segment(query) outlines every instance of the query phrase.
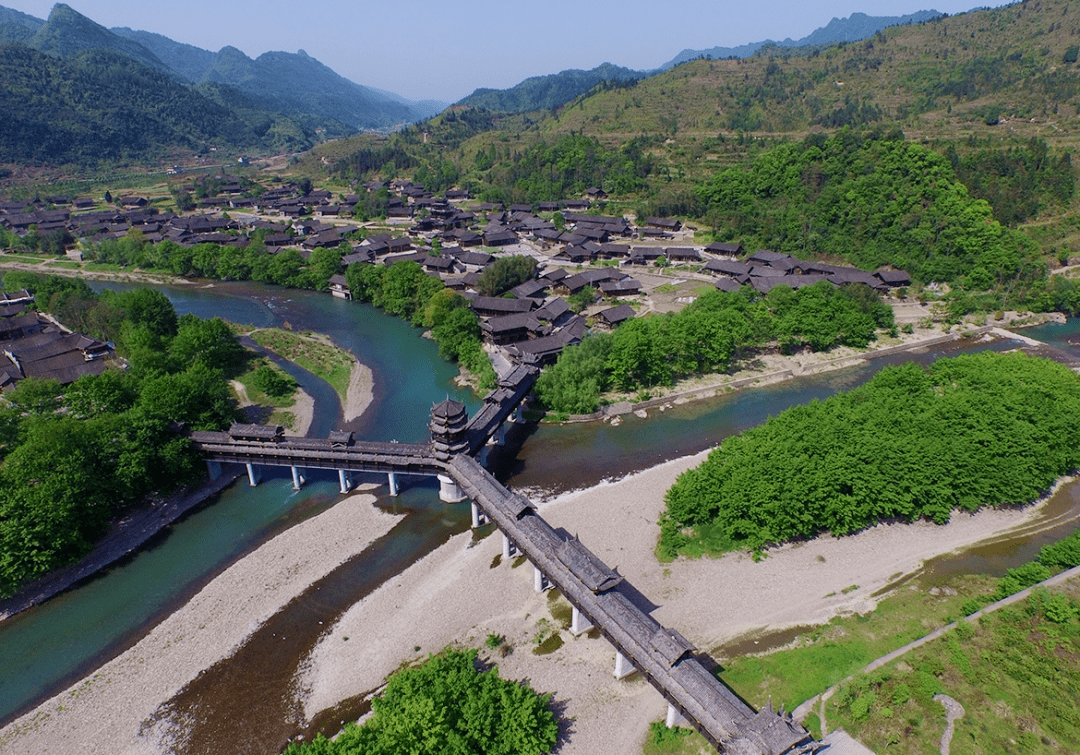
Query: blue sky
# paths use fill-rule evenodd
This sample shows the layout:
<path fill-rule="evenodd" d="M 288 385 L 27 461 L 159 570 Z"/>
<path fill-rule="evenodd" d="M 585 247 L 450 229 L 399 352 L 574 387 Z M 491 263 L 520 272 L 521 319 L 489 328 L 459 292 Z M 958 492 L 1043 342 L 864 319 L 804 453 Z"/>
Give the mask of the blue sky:
<path fill-rule="evenodd" d="M 456 101 L 479 87 L 508 88 L 528 77 L 573 68 L 590 69 L 606 61 L 635 69 L 656 68 L 683 50 L 733 46 L 769 39 L 801 38 L 832 20 L 858 12 L 876 16 L 897 16 L 931 8 L 954 15 L 980 5 L 973 0 L 826 0 L 814 3 L 791 0 L 672 0 L 666 3 L 635 0 L 551 0 L 541 3 L 494 2 L 485 0 L 463 2 L 340 0 L 297 2 L 293 0 L 183 0 L 179 2 L 116 0 L 69 0 L 71 7 L 106 27 L 124 26 L 154 32 L 212 51 L 231 44 L 253 57 L 270 50 L 296 51 L 302 49 L 350 80 L 412 98 Z M 54 0 L 0 0 L 0 5 L 46 19 Z"/>

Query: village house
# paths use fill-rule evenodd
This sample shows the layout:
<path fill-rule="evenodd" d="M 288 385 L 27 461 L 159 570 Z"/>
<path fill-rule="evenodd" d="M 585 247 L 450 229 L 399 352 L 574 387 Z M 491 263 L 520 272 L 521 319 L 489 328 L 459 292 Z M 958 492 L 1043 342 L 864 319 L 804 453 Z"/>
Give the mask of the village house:
<path fill-rule="evenodd" d="M 631 305 L 623 304 L 613 308 L 601 311 L 595 317 L 596 325 L 602 329 L 612 330 L 620 324 L 634 317 L 637 313 Z"/>

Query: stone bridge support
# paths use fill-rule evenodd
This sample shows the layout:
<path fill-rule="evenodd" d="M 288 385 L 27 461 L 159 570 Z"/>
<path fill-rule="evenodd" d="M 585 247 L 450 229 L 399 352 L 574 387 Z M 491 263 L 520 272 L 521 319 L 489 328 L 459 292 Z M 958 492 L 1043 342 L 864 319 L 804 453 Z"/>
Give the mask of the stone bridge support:
<path fill-rule="evenodd" d="M 516 544 L 504 533 L 502 533 L 502 556 L 504 560 L 508 560 L 516 556 L 520 552 Z"/>
<path fill-rule="evenodd" d="M 665 723 L 668 728 L 682 727 L 686 728 L 690 728 L 690 723 L 683 715 L 681 711 L 669 702 Z"/>
<path fill-rule="evenodd" d="M 593 628 L 592 622 L 574 605 L 572 608 L 572 619 L 570 631 L 573 635 L 577 636 L 586 632 Z"/>
<path fill-rule="evenodd" d="M 636 669 L 629 659 L 624 656 L 620 651 L 616 650 L 615 659 L 614 677 L 617 679 L 622 679 L 634 673 Z"/>
<path fill-rule="evenodd" d="M 480 527 L 488 523 L 488 518 L 486 514 L 475 501 L 471 501 L 471 512 L 472 528 L 475 529 Z"/>
<path fill-rule="evenodd" d="M 466 498 L 459 485 L 450 477 L 443 475 L 437 475 L 440 485 L 440 498 L 443 502 L 450 503 L 456 503 L 460 502 Z"/>
<path fill-rule="evenodd" d="M 254 464 L 250 462 L 246 462 L 246 468 L 250 485 L 253 487 L 257 486 L 261 479 L 261 474 L 255 468 Z"/>
<path fill-rule="evenodd" d="M 352 487 L 352 482 L 346 470 L 338 470 L 340 489 L 341 494 L 345 494 L 349 493 Z"/>
<path fill-rule="evenodd" d="M 208 474 L 211 480 L 216 480 L 221 476 L 222 470 L 220 462 L 207 460 L 207 466 Z"/>
<path fill-rule="evenodd" d="M 534 565 L 534 589 L 536 593 L 541 593 L 551 588 L 552 584 L 544 574 L 540 568 Z"/>
<path fill-rule="evenodd" d="M 299 491 L 306 480 L 303 476 L 299 467 L 293 466 L 291 468 L 294 490 Z"/>
<path fill-rule="evenodd" d="M 391 497 L 397 497 L 399 494 L 399 487 L 396 472 L 388 472 L 388 479 L 389 493 Z"/>

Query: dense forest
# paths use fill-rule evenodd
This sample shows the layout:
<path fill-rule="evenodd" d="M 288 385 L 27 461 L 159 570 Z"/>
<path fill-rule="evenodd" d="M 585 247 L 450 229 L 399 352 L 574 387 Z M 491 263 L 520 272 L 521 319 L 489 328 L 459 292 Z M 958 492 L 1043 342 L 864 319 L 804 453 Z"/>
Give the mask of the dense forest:
<path fill-rule="evenodd" d="M 842 536 L 887 519 L 947 521 L 954 510 L 974 511 L 984 506 L 1019 505 L 1033 501 L 1048 490 L 1056 479 L 1080 466 L 1080 377 L 1061 364 L 1020 354 L 982 353 L 940 360 L 926 370 L 912 364 L 886 368 L 865 385 L 822 401 L 788 409 L 760 426 L 724 441 L 700 467 L 683 473 L 667 494 L 658 552 L 670 558 L 679 553 L 718 553 L 735 549 L 759 550 L 769 545 L 829 532 Z"/>
<path fill-rule="evenodd" d="M 405 753 L 445 753 L 449 755 L 541 755 L 555 746 L 559 725 L 549 707 L 550 696 L 538 695 L 528 684 L 501 679 L 495 666 L 482 670 L 478 668 L 477 651 L 446 650 L 417 667 L 406 668 L 391 676 L 385 689 L 372 700 L 373 715 L 361 724 L 349 724 L 333 741 L 319 735 L 310 743 L 293 743 L 285 750 L 284 755 L 399 755 Z"/>
<path fill-rule="evenodd" d="M 201 154 L 213 145 L 237 150 L 254 149 L 296 150 L 311 147 L 315 138 L 286 117 L 262 112 L 238 95 L 208 84 L 201 92 L 161 72 L 142 65 L 118 52 L 92 49 L 62 60 L 18 44 L 0 45 L 0 110 L 6 114 L 0 121 L 0 150 L 5 162 L 58 165 L 68 163 L 91 166 L 106 162 L 152 162 L 182 149 Z"/>
<path fill-rule="evenodd" d="M 147 289 L 96 294 L 82 281 L 10 271 L 4 278 L 5 289 L 28 289 L 36 295 L 36 306 L 86 334 L 113 341 L 130 368 L 84 377 L 65 387 L 53 380 L 24 379 L 6 397 L 11 404 L 0 410 L 0 595 L 9 595 L 25 582 L 86 555 L 117 515 L 153 491 L 170 492 L 180 484 L 197 479 L 204 472 L 199 456 L 190 450 L 189 442 L 169 428 L 172 422 L 184 422 L 196 429 L 225 429 L 234 418 L 234 402 L 222 371 L 240 357 L 242 350 L 229 327 L 219 319 L 205 321 L 189 315 L 179 317 L 164 294 Z"/>
<path fill-rule="evenodd" d="M 679 313 L 631 319 L 610 333 L 595 333 L 576 346 L 565 348 L 555 365 L 544 370 L 535 389 L 544 406 L 559 414 L 581 414 L 595 411 L 605 390 L 643 391 L 656 386 L 671 386 L 675 380 L 699 374 L 728 371 L 737 360 L 771 341 L 777 340 L 781 349 L 789 353 L 805 348 L 819 352 L 837 345 L 864 347 L 876 338 L 877 329 L 893 329 L 893 310 L 865 286 L 835 286 L 822 282 L 795 290 L 779 285 L 762 297 L 747 286 L 737 293 L 708 291 Z"/>
<path fill-rule="evenodd" d="M 1019 282 L 1037 277 L 1033 246 L 1027 238 L 1008 229 L 994 218 L 990 203 L 972 198 L 946 158 L 921 145 L 905 141 L 900 133 L 883 135 L 843 129 L 831 137 L 817 133 L 800 142 L 776 146 L 757 157 L 749 170 L 729 169 L 716 174 L 700 191 L 710 223 L 727 237 L 741 239 L 744 245 L 765 247 L 791 253 L 844 259 L 868 271 L 887 264 L 907 271 L 918 281 L 955 283 L 974 293 L 996 288 L 1001 298 Z"/>

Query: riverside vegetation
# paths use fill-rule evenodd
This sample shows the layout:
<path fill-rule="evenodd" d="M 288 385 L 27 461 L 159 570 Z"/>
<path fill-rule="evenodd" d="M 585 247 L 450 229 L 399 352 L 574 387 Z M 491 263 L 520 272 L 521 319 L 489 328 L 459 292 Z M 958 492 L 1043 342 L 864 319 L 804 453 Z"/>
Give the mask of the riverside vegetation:
<path fill-rule="evenodd" d="M 736 361 L 773 340 L 788 354 L 804 347 L 819 352 L 837 345 L 864 347 L 876 338 L 877 329 L 893 329 L 893 311 L 876 293 L 864 286 L 835 287 L 825 281 L 796 290 L 780 285 L 762 297 L 747 286 L 735 293 L 713 290 L 703 294 L 681 312 L 630 320 L 611 333 L 597 333 L 564 350 L 557 363 L 543 372 L 536 386 L 537 397 L 552 411 L 565 414 L 581 414 L 596 411 L 603 393 L 608 390 L 635 391 L 673 384 L 677 379 L 704 373 L 728 371 Z"/>
<path fill-rule="evenodd" d="M 23 583 L 86 555 L 116 516 L 154 491 L 169 491 L 204 474 L 201 461 L 188 442 L 170 429 L 172 422 L 185 422 L 195 429 L 222 430 L 234 419 L 234 404 L 225 375 L 243 361 L 243 351 L 228 325 L 217 318 L 205 321 L 190 315 L 178 318 L 169 300 L 162 293 L 146 289 L 96 294 L 81 280 L 9 272 L 4 278 L 5 289 L 27 289 L 36 295 L 36 307 L 51 313 L 74 330 L 117 343 L 117 353 L 128 361 L 129 370 L 108 369 L 101 375 L 84 377 L 65 387 L 56 381 L 30 378 L 20 381 L 0 408 L 0 595 L 10 595 Z"/>
<path fill-rule="evenodd" d="M 283 755 L 397 755 L 401 753 L 447 753 L 453 755 L 539 755 L 552 749 L 557 741 L 558 727 L 555 716 L 549 708 L 550 696 L 537 694 L 529 685 L 499 678 L 496 665 L 486 669 L 478 669 L 477 651 L 448 649 L 417 667 L 407 668 L 392 675 L 384 691 L 372 700 L 373 716 L 361 724 L 349 724 L 333 741 L 319 735 L 309 744 L 290 744 Z"/>
<path fill-rule="evenodd" d="M 984 353 L 939 360 L 925 370 L 913 363 L 884 369 L 863 386 L 820 402 L 791 408 L 752 429 L 724 441 L 699 467 L 683 473 L 667 494 L 657 553 L 666 558 L 743 549 L 759 552 L 766 546 L 822 533 L 847 534 L 888 519 L 948 521 L 951 511 L 1024 504 L 1038 499 L 1060 477 L 1077 468 L 1080 456 L 1080 377 L 1061 364 L 1027 355 Z"/>

